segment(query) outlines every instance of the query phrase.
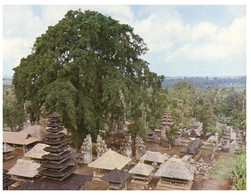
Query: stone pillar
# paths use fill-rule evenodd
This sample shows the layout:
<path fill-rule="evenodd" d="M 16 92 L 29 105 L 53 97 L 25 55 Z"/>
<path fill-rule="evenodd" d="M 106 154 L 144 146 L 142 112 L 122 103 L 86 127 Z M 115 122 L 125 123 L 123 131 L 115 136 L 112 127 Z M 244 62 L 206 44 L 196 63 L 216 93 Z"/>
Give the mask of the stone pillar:
<path fill-rule="evenodd" d="M 106 151 L 108 151 L 107 145 L 106 145 L 104 140 L 102 140 L 102 138 L 99 134 L 97 137 L 97 149 L 96 150 L 97 154 L 97 158 L 98 158 L 103 155 Z"/>
<path fill-rule="evenodd" d="M 92 142 L 90 134 L 88 134 L 84 140 L 84 141 L 81 147 L 82 158 L 84 163 L 87 164 L 91 163 L 92 161 Z"/>
<path fill-rule="evenodd" d="M 137 134 L 135 143 L 136 149 L 136 159 L 139 160 L 143 155 L 146 151 L 146 147 L 144 142 L 141 137 L 140 138 Z"/>

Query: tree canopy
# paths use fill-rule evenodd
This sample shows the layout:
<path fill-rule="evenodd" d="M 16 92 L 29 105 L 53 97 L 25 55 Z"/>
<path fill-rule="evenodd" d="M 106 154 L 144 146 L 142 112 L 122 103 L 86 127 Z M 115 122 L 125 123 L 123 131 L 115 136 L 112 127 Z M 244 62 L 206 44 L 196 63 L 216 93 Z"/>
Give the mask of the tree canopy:
<path fill-rule="evenodd" d="M 125 117 L 131 117 L 135 122 L 138 121 L 142 122 L 141 118 L 148 105 L 154 100 L 155 95 L 161 86 L 161 82 L 163 78 L 150 71 L 147 62 L 140 58 L 148 49 L 142 38 L 133 32 L 133 28 L 126 24 L 120 24 L 118 21 L 94 11 L 85 11 L 84 13 L 79 10 L 74 11 L 70 10 L 55 26 L 49 26 L 47 32 L 36 39 L 31 54 L 21 60 L 20 65 L 14 68 L 14 72 L 13 83 L 17 99 L 21 103 L 29 101 L 30 115 L 32 121 L 38 121 L 43 107 L 47 113 L 54 111 L 60 113 L 64 125 L 71 130 L 73 140 L 77 146 L 80 146 L 85 135 L 89 133 L 95 138 L 99 130 L 104 128 L 104 124 L 111 122 L 124 121 Z M 130 107 L 130 116 L 127 116 L 127 114 Z M 147 91 L 151 89 L 150 95 Z"/>

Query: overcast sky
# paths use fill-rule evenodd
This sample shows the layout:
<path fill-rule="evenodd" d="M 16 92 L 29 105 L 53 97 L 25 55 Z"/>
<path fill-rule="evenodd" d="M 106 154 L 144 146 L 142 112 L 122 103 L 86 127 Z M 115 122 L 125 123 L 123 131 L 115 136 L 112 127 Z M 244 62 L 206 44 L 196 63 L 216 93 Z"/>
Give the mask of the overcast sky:
<path fill-rule="evenodd" d="M 12 76 L 14 72 L 12 68 L 18 66 L 21 58 L 25 57 L 31 53 L 31 49 L 36 38 L 47 31 L 48 26 L 55 25 L 59 20 L 63 18 L 67 11 L 72 9 L 75 10 L 81 8 L 82 12 L 87 9 L 98 11 L 123 23 L 127 23 L 134 28 L 134 32 L 138 34 L 143 38 L 149 49 L 148 53 L 142 57 L 150 63 L 150 70 L 159 74 L 167 76 L 223 76 L 246 75 L 246 7 L 236 5 L 232 6 L 222 5 L 224 6 L 207 5 L 199 6 L 173 6 L 163 5 L 159 6 L 155 5 L 148 6 L 144 5 L 134 6 L 124 5 L 104 6 L 98 5 L 92 6 L 64 5 L 43 5 L 39 6 L 25 5 L 18 6 L 14 5 L 3 5 L 3 76 L 7 75 Z"/>

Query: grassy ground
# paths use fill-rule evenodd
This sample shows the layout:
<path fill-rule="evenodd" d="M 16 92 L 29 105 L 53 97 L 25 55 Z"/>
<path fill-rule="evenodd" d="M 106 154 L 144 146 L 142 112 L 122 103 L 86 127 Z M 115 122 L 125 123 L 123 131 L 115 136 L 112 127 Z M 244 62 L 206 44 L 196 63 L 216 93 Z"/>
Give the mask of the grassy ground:
<path fill-rule="evenodd" d="M 231 177 L 231 173 L 232 163 L 233 160 L 235 155 L 234 154 L 226 153 L 221 153 L 218 157 L 216 165 L 216 169 L 215 170 L 211 170 L 210 174 L 210 178 L 222 178 L 227 179 Z"/>
<path fill-rule="evenodd" d="M 205 163 L 211 163 L 210 156 L 211 158 L 211 150 L 202 149 L 198 150 L 201 151 L 198 153 L 200 153 L 198 157 L 196 157 L 196 161 L 198 161 L 202 158 Z"/>

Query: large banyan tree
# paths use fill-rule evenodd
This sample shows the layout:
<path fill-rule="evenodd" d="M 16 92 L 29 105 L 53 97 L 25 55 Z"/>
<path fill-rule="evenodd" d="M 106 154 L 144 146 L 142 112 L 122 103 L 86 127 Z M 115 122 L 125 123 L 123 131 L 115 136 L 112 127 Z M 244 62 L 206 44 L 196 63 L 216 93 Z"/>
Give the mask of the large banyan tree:
<path fill-rule="evenodd" d="M 58 22 L 55 26 L 49 26 L 47 32 L 36 39 L 31 54 L 21 60 L 20 65 L 14 68 L 14 74 L 13 83 L 18 101 L 21 103 L 29 102 L 29 112 L 31 121 L 38 121 L 42 110 L 48 112 L 55 111 L 61 114 L 64 126 L 70 130 L 75 144 L 79 147 L 86 134 L 90 134 L 95 138 L 99 130 L 104 128 L 104 125 L 110 122 L 123 121 L 128 112 L 133 121 L 140 121 L 144 109 L 153 99 L 155 93 L 161 86 L 162 77 L 157 76 L 157 74 L 149 71 L 148 63 L 139 57 L 146 52 L 147 48 L 142 38 L 133 32 L 133 28 L 128 25 L 119 23 L 118 21 L 94 11 L 89 11 L 82 12 L 79 10 L 75 11 L 68 11 L 64 18 Z M 149 88 L 151 92 L 149 96 Z"/>

